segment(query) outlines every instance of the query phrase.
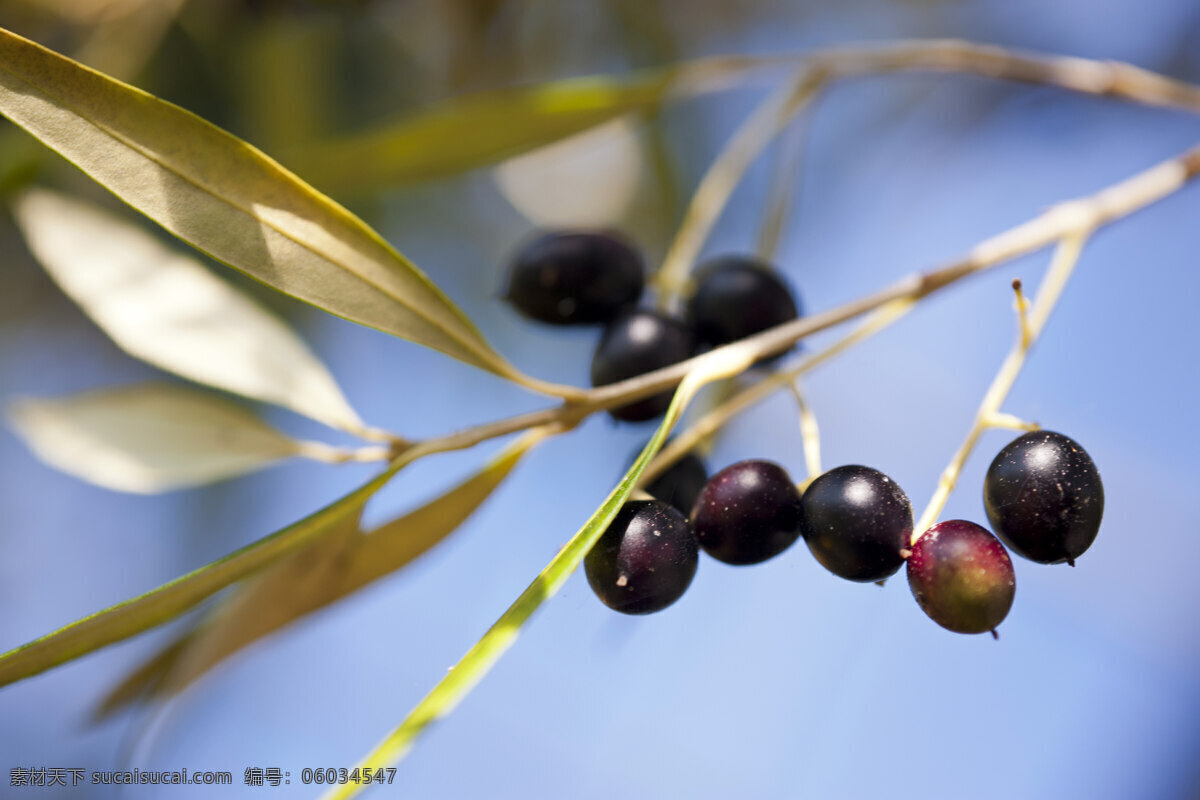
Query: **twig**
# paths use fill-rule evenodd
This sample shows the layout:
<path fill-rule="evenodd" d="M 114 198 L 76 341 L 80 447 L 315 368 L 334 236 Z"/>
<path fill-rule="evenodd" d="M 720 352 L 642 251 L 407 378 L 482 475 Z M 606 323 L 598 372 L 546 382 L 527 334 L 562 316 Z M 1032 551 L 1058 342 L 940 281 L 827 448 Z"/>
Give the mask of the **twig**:
<path fill-rule="evenodd" d="M 805 480 L 802 485 L 806 485 L 819 476 L 822 471 L 821 467 L 819 429 L 815 415 L 807 401 L 797 378 L 788 384 L 797 404 L 800 418 L 799 423 L 802 439 L 804 456 L 807 474 Z"/>
<path fill-rule="evenodd" d="M 345 448 L 332 446 L 322 442 L 308 441 L 297 441 L 298 455 L 307 458 L 329 464 L 339 464 L 353 462 L 360 463 L 364 462 L 389 461 L 392 455 L 392 448 L 384 446 L 369 446 L 357 448 Z"/>
<path fill-rule="evenodd" d="M 661 309 L 668 310 L 677 304 L 686 286 L 687 276 L 712 228 L 741 178 L 766 146 L 784 129 L 793 116 L 811 100 L 825 83 L 825 72 L 818 69 L 802 71 L 780 91 L 768 97 L 739 128 L 705 174 L 693 196 L 678 232 L 654 278 L 655 285 L 659 291 L 658 304 Z"/>
<path fill-rule="evenodd" d="M 717 432 L 733 417 L 747 410 L 776 391 L 786 387 L 794 380 L 883 329 L 906 314 L 915 304 L 910 300 L 898 300 L 878 308 L 849 334 L 825 349 L 803 359 L 794 367 L 776 373 L 734 395 L 698 419 L 665 446 L 643 474 L 643 483 L 650 482 L 688 452 L 696 448 L 703 440 Z"/>
<path fill-rule="evenodd" d="M 762 260 L 769 263 L 774 261 L 781 240 L 784 224 L 792 207 L 800 180 L 800 168 L 804 153 L 807 128 L 811 115 L 804 113 L 808 108 L 797 113 L 790 126 L 777 145 L 780 149 L 777 158 L 778 162 L 771 174 L 767 211 L 759 233 L 757 252 Z M 819 89 L 808 102 L 809 109 L 819 95 Z"/>
<path fill-rule="evenodd" d="M 1200 88 L 1125 63 L 1058 56 L 1049 57 L 1011 51 L 999 47 L 956 40 L 915 40 L 874 47 L 849 47 L 815 51 L 805 58 L 808 64 L 825 68 L 835 77 L 848 77 L 902 71 L 966 72 L 993 78 L 1052 86 L 1092 95 L 1112 97 L 1152 105 L 1200 112 Z"/>
<path fill-rule="evenodd" d="M 738 342 L 751 348 L 757 359 L 782 352 L 801 339 L 896 301 L 915 302 L 964 278 L 1054 243 L 1073 233 L 1094 230 L 1129 215 L 1179 190 L 1200 172 L 1200 144 L 1177 156 L 1089 196 L 1054 206 L 1033 219 L 982 242 L 963 257 L 937 270 L 908 277 L 888 288 L 827 311 L 788 322 Z M 673 388 L 703 357 L 698 357 L 623 381 L 583 391 L 579 400 L 487 423 L 438 438 L 411 443 L 396 453 L 409 453 L 410 458 L 468 448 L 483 441 L 555 421 L 569 429 L 594 412 L 622 405 Z"/>
<path fill-rule="evenodd" d="M 942 474 L 933 496 L 915 525 L 911 540 L 913 544 L 936 521 L 955 486 L 962 469 L 984 431 L 992 427 L 1027 426 L 1009 415 L 1000 415 L 1000 408 L 1022 370 L 1031 347 L 1036 342 L 1072 273 L 1091 231 L 1085 227 L 1066 234 L 1059 245 L 1039 291 L 1031 313 L 1027 320 L 1024 312 L 1019 282 L 1013 284 L 1018 293 L 1017 306 L 1019 320 L 1017 342 L 1005 360 L 985 395 L 966 438 Z"/>

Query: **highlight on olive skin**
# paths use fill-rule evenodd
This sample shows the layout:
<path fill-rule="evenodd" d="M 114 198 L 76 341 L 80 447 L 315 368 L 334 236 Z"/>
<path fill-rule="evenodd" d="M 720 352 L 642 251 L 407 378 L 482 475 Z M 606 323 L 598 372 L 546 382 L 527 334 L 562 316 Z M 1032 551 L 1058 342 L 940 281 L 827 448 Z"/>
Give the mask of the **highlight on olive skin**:
<path fill-rule="evenodd" d="M 693 353 L 693 340 L 690 329 L 678 320 L 651 310 L 634 310 L 622 314 L 606 328 L 595 351 L 591 366 L 592 386 L 599 386 L 618 382 L 686 360 Z M 610 416 L 623 421 L 645 421 L 660 416 L 670 404 L 673 392 L 669 390 L 609 410 Z"/>
<path fill-rule="evenodd" d="M 939 625 L 956 633 L 974 634 L 990 632 L 996 637 L 995 629 L 1004 620 L 1012 605 L 1015 592 L 1015 577 L 1011 560 L 1001 543 L 987 530 L 974 522 L 950 519 L 932 526 L 917 540 L 907 561 L 907 577 L 912 594 L 924 612 Z"/>
<path fill-rule="evenodd" d="M 691 515 L 691 521 L 701 547 L 711 556 L 731 565 L 749 565 L 763 562 L 781 553 L 793 544 L 800 535 L 800 495 L 786 470 L 777 464 L 763 460 L 745 460 L 727 467 L 711 477 L 702 490 Z"/>
<path fill-rule="evenodd" d="M 1104 507 L 1104 492 L 1098 469 L 1086 451 L 1070 437 L 1051 431 L 1039 430 L 1022 435 L 1003 448 L 990 465 L 984 481 L 984 504 L 988 519 L 997 536 L 1015 553 L 1038 563 L 1051 564 L 1066 562 L 1070 565 L 1090 547 L 1098 534 Z"/>
<path fill-rule="evenodd" d="M 899 570 L 908 554 L 913 526 L 913 516 L 910 502 L 901 488 L 885 474 L 872 468 L 858 465 L 845 465 L 825 472 L 810 484 L 802 496 L 802 532 L 808 546 L 817 561 L 836 575 L 852 581 L 873 582 L 882 580 Z"/>
<path fill-rule="evenodd" d="M 726 256 L 709 261 L 698 268 L 695 278 L 696 288 L 688 304 L 688 319 L 694 330 L 698 347 L 715 348 L 763 331 L 799 317 L 799 306 L 791 289 L 771 266 L 751 256 Z M 778 355 L 764 360 L 774 360 Z"/>
<path fill-rule="evenodd" d="M 644 266 L 642 257 L 634 246 L 616 233 L 593 231 L 557 231 L 544 234 L 526 243 L 519 251 L 511 264 L 504 297 L 515 309 L 528 318 L 553 325 L 582 325 L 607 323 L 638 302 L 644 287 Z"/>
<path fill-rule="evenodd" d="M 680 598 L 691 584 L 698 567 L 698 548 L 694 534 L 686 518 L 670 505 L 655 501 L 627 501 L 584 560 L 586 577 L 595 594 L 608 607 L 625 614 L 649 614 L 666 608 Z"/>

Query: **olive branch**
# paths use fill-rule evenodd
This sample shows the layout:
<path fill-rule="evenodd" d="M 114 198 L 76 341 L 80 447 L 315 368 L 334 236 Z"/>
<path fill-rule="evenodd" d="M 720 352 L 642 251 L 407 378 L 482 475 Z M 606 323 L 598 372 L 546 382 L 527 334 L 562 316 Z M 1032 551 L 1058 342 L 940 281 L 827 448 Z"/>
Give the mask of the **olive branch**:
<path fill-rule="evenodd" d="M 297 176 L 325 185 L 321 170 L 351 150 L 378 153 L 378 168 L 358 178 L 360 188 L 474 168 L 535 148 L 629 113 L 783 72 L 783 85 L 746 119 L 702 179 L 654 281 L 662 308 L 674 307 L 688 291 L 690 270 L 739 181 L 768 145 L 838 81 L 905 70 L 967 73 L 1195 112 L 1200 111 L 1200 89 L 1126 64 L 1032 56 L 962 41 L 910 42 L 775 56 L 709 59 L 620 78 L 580 79 L 459 99 L 422 116 L 294 155 L 295 175 L 261 152 L 189 113 L 9 32 L 0 30 L 0 112 L 175 236 L 263 283 L 336 315 L 436 349 L 557 401 L 552 406 L 418 441 L 364 424 L 320 362 L 279 322 L 220 282 L 205 281 L 186 259 L 111 216 L 40 189 L 17 199 L 16 214 L 31 248 L 64 288 L 121 346 L 140 358 L 198 383 L 289 408 L 368 442 L 354 449 L 290 439 L 232 404 L 177 388 L 149 387 L 60 400 L 26 400 L 12 408 L 13 423 L 43 458 L 85 478 L 126 490 L 153 491 L 229 477 L 296 455 L 329 463 L 375 461 L 387 466 L 364 486 L 298 522 L 176 580 L 0 655 L 0 684 L 12 683 L 167 622 L 234 583 L 242 582 L 230 599 L 131 677 L 109 699 L 108 710 L 147 690 L 176 691 L 239 648 L 404 566 L 448 534 L 499 485 L 524 454 L 546 438 L 569 432 L 592 414 L 672 389 L 676 397 L 654 436 L 600 508 L 499 620 L 361 766 L 383 767 L 401 758 L 427 724 L 449 713 L 506 650 L 538 607 L 563 584 L 630 494 L 743 411 L 906 315 L 926 296 L 1020 256 L 1054 245 L 1057 254 L 1031 311 L 1017 295 L 1021 332 L 915 530 L 917 535 L 935 521 L 979 435 L 986 427 L 1024 425 L 999 411 L 1090 235 L 1180 190 L 1200 172 L 1200 145 L 1093 194 L 1062 203 L 980 243 L 961 257 L 859 299 L 785 324 L 698 357 L 614 384 L 589 389 L 551 384 L 516 370 L 425 275 L 362 221 Z M 169 314 L 151 323 L 169 334 L 161 348 L 116 308 L 99 303 L 97 286 L 81 276 L 100 259 L 85 257 L 70 231 L 85 229 L 113 250 L 137 252 L 110 281 L 140 270 L 173 277 L 143 304 L 187 285 L 214 322 L 284 351 L 284 357 L 255 354 L 270 370 L 207 373 L 179 352 L 221 345 L 185 337 Z M 463 449 L 526 431 L 477 474 L 414 513 L 364 533 L 357 522 L 365 502 L 397 473 L 427 455 Z M 113 450 L 138 445 L 128 417 L 134 409 L 141 423 L 151 420 L 170 433 L 183 416 L 199 416 L 206 432 L 231 445 L 184 467 L 182 454 L 120 472 Z M 808 336 L 862 318 L 858 326 L 833 344 L 740 389 L 666 441 L 700 386 L 731 377 Z M 497 113 L 522 115 L 527 124 L 476 139 L 439 164 L 422 163 L 413 153 L 449 130 L 482 130 Z M 316 575 L 309 591 L 264 620 L 246 623 L 279 588 Z M 775 194 L 759 247 L 768 253 L 777 244 L 788 196 L 785 183 Z M 115 436 L 100 447 L 80 448 L 79 431 Z M 462 508 L 447 524 L 420 512 Z M 348 798 L 363 787 L 349 783 L 329 795 Z M 171 146 L 179 139 L 193 145 L 186 153 Z M 238 308 L 228 320 L 213 309 Z"/>

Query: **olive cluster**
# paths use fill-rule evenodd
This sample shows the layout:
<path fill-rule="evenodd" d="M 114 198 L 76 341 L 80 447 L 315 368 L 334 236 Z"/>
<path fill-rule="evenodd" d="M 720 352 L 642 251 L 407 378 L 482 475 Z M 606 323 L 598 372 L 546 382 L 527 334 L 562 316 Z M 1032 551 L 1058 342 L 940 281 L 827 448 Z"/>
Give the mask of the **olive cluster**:
<path fill-rule="evenodd" d="M 1103 488 L 1095 464 L 1079 444 L 1062 434 L 1040 430 L 1019 436 L 996 455 L 984 479 L 984 507 L 993 532 L 967 519 L 938 522 L 914 539 L 913 510 L 905 492 L 886 474 L 866 466 L 844 465 L 820 474 L 802 492 L 781 465 L 765 460 L 742 460 L 710 476 L 695 453 L 681 458 L 646 488 L 653 499 L 626 502 L 584 560 L 588 582 L 601 601 L 621 613 L 646 614 L 666 608 L 682 596 L 696 575 L 700 550 L 729 565 L 755 565 L 780 555 L 802 537 L 818 563 L 839 577 L 856 582 L 881 582 L 905 566 L 910 589 L 923 611 L 939 625 L 959 633 L 992 633 L 1012 608 L 1016 579 L 1007 549 L 1038 563 L 1071 563 L 1090 547 L 1098 532 L 1103 510 Z M 591 366 L 594 386 L 619 381 L 686 359 L 701 350 L 732 342 L 799 316 L 791 290 L 765 264 L 746 257 L 724 257 L 700 266 L 684 320 L 637 307 L 644 288 L 643 265 L 635 249 L 612 233 L 564 232 L 544 235 L 522 249 L 511 269 L 507 299 L 526 316 L 557 325 L 606 323 Z M 667 409 L 669 392 L 613 409 L 614 418 L 630 421 L 653 419 Z"/>
<path fill-rule="evenodd" d="M 1017 438 L 997 454 L 984 480 L 984 505 L 993 531 L 966 520 L 949 520 L 933 525 L 913 541 L 913 512 L 905 492 L 888 475 L 869 467 L 848 464 L 822 473 L 801 493 L 782 466 L 762 459 L 737 462 L 705 480 L 703 463 L 691 453 L 646 488 L 657 500 L 627 502 L 584 561 L 590 587 L 605 604 L 623 613 L 649 613 L 669 606 L 685 593 L 697 570 L 700 550 L 732 566 L 757 564 L 777 556 L 802 537 L 819 564 L 841 578 L 861 582 L 881 582 L 905 566 L 910 590 L 924 612 L 941 626 L 959 633 L 992 633 L 1009 612 L 1015 593 L 1015 572 L 1006 548 L 1038 563 L 1073 563 L 1097 537 L 1103 510 L 1103 488 L 1094 462 L 1077 442 L 1054 431 L 1036 431 Z"/>
<path fill-rule="evenodd" d="M 724 256 L 701 265 L 696 272 L 696 287 L 682 319 L 640 305 L 645 284 L 642 258 L 636 248 L 616 233 L 592 231 L 560 231 L 541 235 L 521 248 L 510 268 L 505 298 L 525 317 L 553 325 L 582 325 L 601 324 L 605 326 L 591 363 L 592 386 L 615 383 L 683 361 L 707 349 L 727 344 L 799 317 L 799 308 L 792 291 L 768 265 L 750 256 Z M 672 397 L 667 391 L 611 409 L 609 413 L 618 420 L 636 422 L 651 420 L 664 413 Z"/>

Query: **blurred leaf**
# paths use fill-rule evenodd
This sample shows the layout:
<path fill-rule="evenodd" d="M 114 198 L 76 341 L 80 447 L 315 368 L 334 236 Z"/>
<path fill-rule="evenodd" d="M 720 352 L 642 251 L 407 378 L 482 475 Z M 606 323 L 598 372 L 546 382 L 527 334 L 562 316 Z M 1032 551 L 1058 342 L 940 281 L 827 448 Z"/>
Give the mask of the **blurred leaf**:
<path fill-rule="evenodd" d="M 349 561 L 343 576 L 341 594 L 353 591 L 410 563 L 459 527 L 498 487 L 524 455 L 547 436 L 546 429 L 533 429 L 512 442 L 479 471 L 457 486 L 426 504 L 365 534 L 349 554 Z"/>
<path fill-rule="evenodd" d="M 110 715 L 148 695 L 157 695 L 159 687 L 176 662 L 186 651 L 198 633 L 197 628 L 192 628 L 163 648 L 123 679 L 121 683 L 108 692 L 92 712 L 91 722 L 98 723 Z"/>
<path fill-rule="evenodd" d="M 495 163 L 588 129 L 628 113 L 654 109 L 667 99 L 722 88 L 734 77 L 764 65 L 753 58 L 713 58 L 638 73 L 622 78 L 599 76 L 565 79 L 534 86 L 500 89 L 455 98 L 394 123 L 296 151 L 284 160 L 315 184 L 329 190 L 370 190 L 451 175 Z"/>
<path fill-rule="evenodd" d="M 192 380 L 258 400 L 277 404 L 344 430 L 361 431 L 364 424 L 347 402 L 328 370 L 286 324 L 190 258 L 168 248 L 141 229 L 99 209 L 45 190 L 31 190 L 15 203 L 16 218 L 33 253 L 59 285 L 118 345 L 136 357 Z"/>
<path fill-rule="evenodd" d="M 357 515 L 367 500 L 417 454 L 395 461 L 385 470 L 354 491 L 301 520 L 205 566 L 141 595 L 86 617 L 38 639 L 0 655 L 0 686 L 9 684 L 128 638 L 176 617 L 222 589 L 319 540 L 349 517 Z"/>
<path fill-rule="evenodd" d="M 437 349 L 454 357 L 532 386 L 537 383 L 522 375 L 491 348 L 471 322 L 422 273 L 356 217 L 291 174 L 252 146 L 182 109 L 83 66 L 8 31 L 0 30 L 0 111 L 129 204 L 187 242 L 275 288 L 340 316 Z"/>
<path fill-rule="evenodd" d="M 507 160 L 495 168 L 493 174 L 498 186 L 509 202 L 539 227 L 576 227 L 615 228 L 639 196 L 646 194 L 647 148 L 638 126 L 626 115 Z"/>
<path fill-rule="evenodd" d="M 711 351 L 700 358 L 678 387 L 661 423 L 627 473 L 599 507 L 509 608 L 406 717 L 357 767 L 386 768 L 402 758 L 429 724 L 449 714 L 512 645 L 534 612 L 560 589 L 607 528 L 636 486 L 642 474 L 699 388 L 710 382 L 739 374 L 755 361 L 754 347 L 736 343 Z M 330 788 L 321 800 L 341 800 L 354 796 L 364 787 L 355 783 Z"/>
<path fill-rule="evenodd" d="M 116 77 L 131 78 L 142 68 L 158 46 L 184 4 L 184 0 L 123 0 L 118 3 L 105 2 L 103 13 L 91 15 L 92 19 L 77 19 L 77 24 L 88 26 L 88 35 L 74 55 L 77 60 Z M 80 0 L 71 0 L 77 8 Z"/>
<path fill-rule="evenodd" d="M 514 441 L 483 468 L 458 485 L 424 505 L 369 532 L 359 533 L 357 517 L 348 517 L 342 522 L 344 536 L 333 530 L 320 543 L 278 563 L 241 586 L 196 628 L 185 632 L 136 669 L 106 696 L 94 713 L 97 720 L 148 694 L 155 697 L 178 693 L 229 656 L 269 634 L 404 567 L 455 531 L 499 486 L 523 455 L 546 435 L 543 430 L 534 430 Z"/>
<path fill-rule="evenodd" d="M 208 483 L 259 469 L 275 461 L 300 454 L 302 446 L 246 410 L 219 397 L 171 384 L 150 383 L 50 399 L 24 399 L 14 402 L 8 411 L 14 428 L 39 458 L 56 468 L 97 485 L 121 491 L 151 493 Z"/>

